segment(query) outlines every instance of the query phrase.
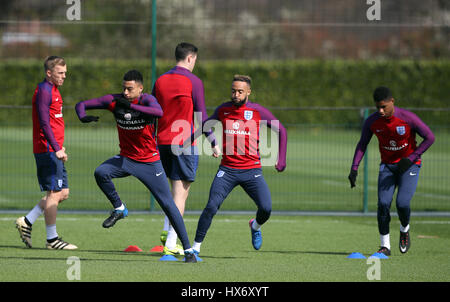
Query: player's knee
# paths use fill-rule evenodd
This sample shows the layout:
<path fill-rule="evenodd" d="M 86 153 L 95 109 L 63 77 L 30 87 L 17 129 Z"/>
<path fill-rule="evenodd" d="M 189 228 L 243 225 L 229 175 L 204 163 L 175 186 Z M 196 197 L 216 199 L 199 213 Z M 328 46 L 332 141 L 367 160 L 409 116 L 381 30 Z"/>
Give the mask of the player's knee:
<path fill-rule="evenodd" d="M 63 190 L 61 193 L 60 199 L 59 202 L 60 203 L 63 201 L 68 199 L 69 197 L 69 191 L 67 191 Z"/>
<path fill-rule="evenodd" d="M 97 167 L 94 173 L 94 176 L 97 181 L 101 181 L 101 182 L 109 179 L 109 176 L 104 169 L 100 166 L 101 167 Z"/>
<path fill-rule="evenodd" d="M 384 200 L 379 200 L 378 203 L 377 208 L 378 206 L 378 213 L 381 214 L 385 214 L 390 212 L 390 208 L 391 202 L 383 201 Z"/>

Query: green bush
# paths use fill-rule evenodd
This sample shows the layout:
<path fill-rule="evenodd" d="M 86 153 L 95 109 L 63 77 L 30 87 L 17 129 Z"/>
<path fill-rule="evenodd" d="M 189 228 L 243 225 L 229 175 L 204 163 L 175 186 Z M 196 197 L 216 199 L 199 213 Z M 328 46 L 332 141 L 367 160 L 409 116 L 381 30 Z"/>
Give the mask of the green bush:
<path fill-rule="evenodd" d="M 450 60 L 424 61 L 322 61 L 316 60 L 267 62 L 229 61 L 204 61 L 200 59 L 194 71 L 204 82 L 206 102 L 209 112 L 224 101 L 228 101 L 230 96 L 230 81 L 234 74 L 249 74 L 253 80 L 251 99 L 267 107 L 323 107 L 354 106 L 358 107 L 373 106 L 372 93 L 375 87 L 382 85 L 390 87 L 399 107 L 426 107 L 437 108 L 448 107 L 450 68 Z M 113 60 L 93 61 L 68 58 L 68 74 L 66 82 L 60 89 L 64 99 L 66 109 L 73 108 L 78 101 L 121 91 L 122 76 L 129 69 L 136 68 L 144 74 L 146 91 L 151 92 L 151 60 Z M 1 61 L 0 86 L 3 91 L 0 105 L 30 105 L 33 92 L 38 82 L 42 81 L 44 77 L 42 62 L 33 60 Z M 346 123 L 353 124 L 359 120 L 354 111 L 343 111 L 338 114 L 328 111 L 319 114 L 313 111 L 303 112 L 288 110 L 273 110 L 279 119 L 287 123 Z M 175 63 L 166 61 L 157 61 L 157 75 L 160 75 L 172 67 Z M 68 113 L 66 119 L 76 118 L 75 114 Z"/>

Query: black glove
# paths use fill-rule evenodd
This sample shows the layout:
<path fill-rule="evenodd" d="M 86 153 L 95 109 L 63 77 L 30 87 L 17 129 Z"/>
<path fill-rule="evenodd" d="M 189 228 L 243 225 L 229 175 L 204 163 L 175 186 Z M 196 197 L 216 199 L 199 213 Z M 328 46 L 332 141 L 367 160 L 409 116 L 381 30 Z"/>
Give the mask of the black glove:
<path fill-rule="evenodd" d="M 349 175 L 348 178 L 350 182 L 351 188 L 355 187 L 356 185 L 356 178 L 358 173 L 357 170 L 351 170 Z"/>
<path fill-rule="evenodd" d="M 98 116 L 92 116 L 88 115 L 82 118 L 80 118 L 81 122 L 85 123 L 94 122 L 92 121 L 96 122 L 100 119 L 99 118 Z"/>
<path fill-rule="evenodd" d="M 412 161 L 407 158 L 403 158 L 398 162 L 397 167 L 398 165 L 398 170 L 397 170 L 399 174 L 402 174 L 410 168 L 413 163 Z"/>
<path fill-rule="evenodd" d="M 126 98 L 120 97 L 113 100 L 113 102 L 115 102 L 117 107 L 125 109 L 130 109 L 131 105 L 131 104 Z"/>

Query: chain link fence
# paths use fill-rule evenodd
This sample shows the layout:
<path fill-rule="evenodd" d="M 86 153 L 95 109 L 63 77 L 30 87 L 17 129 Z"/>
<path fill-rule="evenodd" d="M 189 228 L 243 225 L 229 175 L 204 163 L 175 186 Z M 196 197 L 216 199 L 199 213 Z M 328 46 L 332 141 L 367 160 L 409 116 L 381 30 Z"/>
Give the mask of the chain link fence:
<path fill-rule="evenodd" d="M 359 139 L 362 120 L 361 111 L 365 108 L 319 108 L 290 108 L 291 114 L 298 116 L 299 121 L 312 110 L 315 114 L 323 114 L 334 115 L 336 121 L 343 112 L 353 112 L 354 123 L 314 124 L 289 123 L 285 125 L 288 131 L 288 145 L 287 168 L 283 173 L 278 173 L 272 165 L 263 167 L 263 172 L 271 190 L 274 211 L 341 211 L 360 212 L 364 210 L 364 193 L 367 192 L 367 210 L 372 212 L 376 210 L 378 165 L 380 160 L 377 139 L 373 138 L 367 151 L 368 161 L 368 183 L 366 188 L 363 184 L 364 171 L 362 162 L 356 189 L 351 190 L 347 178 L 356 145 Z M 59 208 L 68 210 L 101 210 L 110 208 L 109 202 L 97 186 L 93 174 L 96 167 L 119 152 L 116 126 L 111 113 L 102 117 L 96 125 L 67 122 L 65 146 L 69 155 L 66 165 L 68 172 L 71 195 Z M 3 106 L 1 110 L 20 111 L 21 120 L 0 121 L 0 209 L 27 209 L 33 207 L 41 197 L 36 176 L 36 171 L 32 149 L 31 108 Z M 431 110 L 423 108 L 415 112 L 431 127 L 437 140 L 423 156 L 423 165 L 417 191 L 412 202 L 412 211 L 426 211 L 431 212 L 450 211 L 450 190 L 447 177 L 450 166 L 450 124 L 434 124 L 433 119 L 436 114 L 445 119 L 450 120 L 450 110 Z M 190 195 L 187 202 L 187 210 L 195 211 L 202 210 L 208 200 L 209 188 L 218 168 L 220 161 L 209 156 L 207 146 L 200 159 L 197 177 L 191 188 Z M 120 195 L 130 208 L 136 210 L 159 210 L 159 206 L 153 201 L 149 192 L 136 178 L 129 177 L 114 180 Z M 241 188 L 236 188 L 225 201 L 222 210 L 252 210 L 256 207 Z M 261 145 L 277 149 L 271 145 L 271 135 L 264 130 L 261 135 Z M 64 113 L 65 117 L 76 114 L 73 108 L 66 108 Z M 271 108 L 275 115 L 284 108 Z M 422 141 L 418 135 L 417 142 Z"/>
<path fill-rule="evenodd" d="M 78 123 L 72 106 L 83 98 L 99 96 L 105 91 L 114 92 L 117 74 L 122 74 L 129 67 L 142 69 L 149 92 L 152 51 L 157 65 L 173 61 L 174 46 L 183 40 L 193 43 L 200 48 L 198 66 L 195 70 L 204 81 L 208 97 L 219 91 L 208 99 L 207 106 L 214 106 L 227 99 L 229 74 L 247 72 L 256 80 L 255 98 L 278 115 L 288 130 L 288 167 L 281 175 L 271 167 L 264 167 L 264 174 L 271 190 L 274 211 L 364 211 L 363 194 L 368 192 L 367 209 L 374 212 L 376 206 L 377 168 L 379 156 L 375 137 L 368 148 L 369 180 L 367 187 L 362 186 L 362 170 L 357 188 L 350 191 L 347 177 L 356 144 L 359 138 L 362 119 L 360 104 L 366 104 L 367 96 L 377 84 L 380 73 L 398 95 L 414 102 L 412 106 L 428 108 L 411 108 L 435 131 L 436 143 L 425 153 L 417 192 L 412 203 L 413 211 L 450 211 L 450 194 L 447 177 L 450 161 L 449 108 L 445 103 L 450 91 L 446 78 L 448 74 L 450 5 L 448 1 L 432 0 L 367 1 L 353 0 L 332 1 L 318 0 L 174 0 L 170 1 L 142 0 L 8 0 L 0 2 L 0 65 L 3 69 L 0 88 L 4 92 L 0 98 L 0 209 L 30 209 L 42 197 L 37 182 L 32 149 L 31 122 L 31 96 L 35 86 L 44 77 L 30 61 L 42 61 L 46 56 L 55 54 L 65 57 L 69 62 L 70 79 L 62 92 L 65 102 L 64 114 L 67 123 L 66 146 L 69 156 L 67 164 L 71 197 L 61 205 L 61 209 L 80 210 L 110 209 L 109 203 L 97 187 L 93 175 L 94 169 L 103 161 L 119 152 L 115 124 L 110 114 L 101 112 L 101 123 L 94 125 L 82 125 Z M 202 154 L 197 179 L 192 186 L 187 210 L 201 210 L 206 203 L 211 182 L 219 164 L 218 160 Z M 117 179 L 117 188 L 123 199 L 133 209 L 157 209 L 145 188 L 136 178 Z M 229 196 L 222 208 L 228 210 L 250 210 L 255 206 L 239 187 Z M 371 69 L 362 79 L 357 66 L 341 64 L 342 61 L 370 62 L 359 69 Z M 399 60 L 410 62 L 385 71 L 386 67 Z M 294 68 L 297 60 L 311 60 Z M 212 62 L 221 66 L 208 67 L 203 62 Z M 411 103 L 405 102 L 400 107 L 406 107 Z M 431 66 L 421 64 L 432 61 Z"/>

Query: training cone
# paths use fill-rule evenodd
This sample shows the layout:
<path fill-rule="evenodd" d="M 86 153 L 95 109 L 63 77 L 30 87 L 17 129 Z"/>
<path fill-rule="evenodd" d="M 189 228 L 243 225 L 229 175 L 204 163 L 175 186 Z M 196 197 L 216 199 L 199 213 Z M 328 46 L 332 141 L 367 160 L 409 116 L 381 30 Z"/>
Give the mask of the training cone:
<path fill-rule="evenodd" d="M 375 253 L 368 258 L 376 258 L 383 259 L 387 259 L 390 258 L 382 253 Z"/>
<path fill-rule="evenodd" d="M 158 245 L 160 246 L 155 246 L 149 251 L 152 252 L 163 252 L 164 246 Z"/>
<path fill-rule="evenodd" d="M 131 245 L 127 247 L 124 251 L 125 252 L 142 252 L 142 248 L 141 250 L 137 245 Z"/>
<path fill-rule="evenodd" d="M 164 255 L 158 260 L 163 261 L 178 261 L 178 260 L 175 256 L 171 255 Z"/>
<path fill-rule="evenodd" d="M 351 253 L 348 257 L 347 255 L 347 258 L 352 259 L 365 259 L 366 257 L 362 254 L 358 252 L 353 252 L 355 253 Z"/>

